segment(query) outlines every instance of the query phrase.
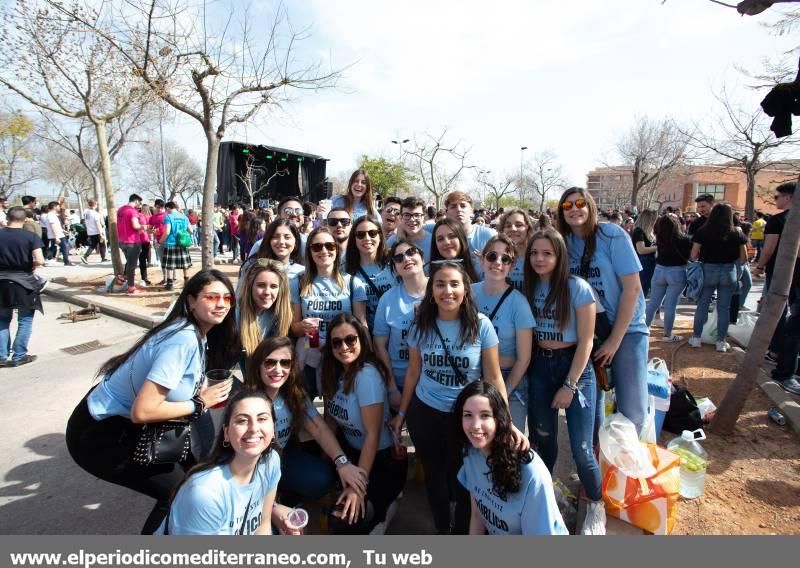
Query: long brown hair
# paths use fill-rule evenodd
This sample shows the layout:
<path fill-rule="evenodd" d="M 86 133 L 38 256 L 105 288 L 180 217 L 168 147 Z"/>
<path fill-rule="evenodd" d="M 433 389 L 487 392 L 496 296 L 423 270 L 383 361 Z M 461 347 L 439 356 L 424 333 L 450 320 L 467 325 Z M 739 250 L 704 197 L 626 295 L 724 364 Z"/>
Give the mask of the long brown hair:
<path fill-rule="evenodd" d="M 366 190 L 361 200 L 365 205 L 368 215 L 375 217 L 377 216 L 377 212 L 375 209 L 371 181 L 366 170 L 362 168 L 359 168 L 351 175 L 347 185 L 347 190 L 344 196 L 345 206 L 349 214 L 352 216 L 354 201 L 350 190 L 354 182 L 358 175 L 363 175 L 365 178 Z"/>
<path fill-rule="evenodd" d="M 536 232 L 529 240 L 526 252 L 526 261 L 524 265 L 524 283 L 525 293 L 535 317 L 537 317 L 539 312 L 534 302 L 536 289 L 541 279 L 532 267 L 530 258 L 536 240 L 547 240 L 553 248 L 556 258 L 556 264 L 549 280 L 549 291 L 545 301 L 543 310 L 547 311 L 555 309 L 554 320 L 558 322 L 559 329 L 563 331 L 572 318 L 573 309 L 570 302 L 569 281 L 570 276 L 568 254 L 564 238 L 554 229 L 550 228 Z"/>
<path fill-rule="evenodd" d="M 454 268 L 460 273 L 464 289 L 464 295 L 462 303 L 459 309 L 460 331 L 460 345 L 471 344 L 477 340 L 479 333 L 479 312 L 472 296 L 470 281 L 462 261 L 444 260 L 431 264 L 430 275 L 426 287 L 425 296 L 420 304 L 416 320 L 416 336 L 421 342 L 435 331 L 439 308 L 435 301 L 433 295 L 433 289 L 436 273 L 443 268 Z"/>
<path fill-rule="evenodd" d="M 294 223 L 286 219 L 278 217 L 269 224 L 262 239 L 261 245 L 257 254 L 257 258 L 267 258 L 277 260 L 274 252 L 271 246 L 271 240 L 279 227 L 287 227 L 295 239 L 295 245 L 289 257 L 294 263 L 299 264 L 303 261 L 301 253 L 301 238 L 298 230 Z"/>
<path fill-rule="evenodd" d="M 352 226 L 349 236 L 346 248 L 345 265 L 345 270 L 348 274 L 355 275 L 361 266 L 361 261 L 360 252 L 357 246 L 356 232 L 361 224 L 368 222 L 374 224 L 378 231 L 378 245 L 376 249 L 375 259 L 375 263 L 381 266 L 385 264 L 386 260 L 387 249 L 385 239 L 381 225 L 378 219 L 369 215 L 365 215 L 356 219 Z"/>
<path fill-rule="evenodd" d="M 375 353 L 366 327 L 356 318 L 349 314 L 341 313 L 336 316 L 329 322 L 327 334 L 328 339 L 322 349 L 321 381 L 323 397 L 329 400 L 334 396 L 338 388 L 339 375 L 343 373 L 343 390 L 346 395 L 353 391 L 356 375 L 368 364 L 376 368 L 385 384 L 388 384 L 389 373 L 384 364 Z M 334 356 L 331 339 L 332 333 L 336 328 L 345 324 L 349 324 L 356 330 L 360 347 L 360 353 L 355 361 L 344 370 L 342 363 Z"/>
<path fill-rule="evenodd" d="M 469 278 L 468 285 L 479 281 L 480 279 L 475 272 L 474 266 L 472 260 L 472 254 L 463 228 L 461 224 L 448 218 L 444 218 L 436 222 L 431 233 L 431 244 L 430 259 L 431 263 L 437 262 L 445 260 L 440 253 L 436 240 L 437 231 L 443 226 L 447 227 L 456 235 L 459 242 L 459 252 L 457 257 L 463 264 L 464 270 Z"/>
<path fill-rule="evenodd" d="M 265 387 L 261 378 L 261 372 L 262 364 L 269 354 L 279 349 L 289 348 L 292 359 L 292 363 L 288 377 L 279 392 L 283 397 L 292 415 L 292 435 L 296 435 L 303 427 L 306 417 L 306 405 L 307 395 L 303 385 L 303 381 L 296 358 L 296 354 L 292 340 L 285 336 L 266 337 L 246 361 L 245 370 L 245 386 L 250 390 L 265 392 Z"/>
<path fill-rule="evenodd" d="M 329 228 L 322 226 L 314 229 L 308 236 L 305 252 L 305 270 L 300 279 L 300 296 L 305 295 L 310 293 L 315 278 L 318 274 L 316 264 L 313 259 L 311 247 L 314 242 L 314 238 L 319 234 L 327 234 L 333 239 L 333 243 L 336 244 L 333 272 L 332 277 L 339 287 L 341 291 L 345 291 L 345 283 L 343 278 L 339 269 L 341 252 L 335 237 Z"/>
<path fill-rule="evenodd" d="M 565 239 L 574 232 L 566 221 L 562 206 L 566 199 L 579 192 L 586 201 L 588 210 L 588 214 L 583 237 L 584 243 L 584 252 L 590 260 L 594 254 L 596 247 L 596 234 L 600 227 L 598 220 L 598 212 L 596 204 L 590 193 L 584 189 L 579 187 L 572 187 L 564 191 L 564 192 L 559 200 L 557 208 L 557 226 L 558 230 Z"/>
<path fill-rule="evenodd" d="M 280 261 L 264 258 L 258 258 L 245 273 L 239 292 L 237 303 L 239 310 L 239 326 L 242 345 L 248 355 L 252 354 L 267 333 L 271 332 L 275 335 L 288 336 L 292 320 L 292 315 L 287 275 Z M 254 302 L 252 293 L 255 280 L 262 272 L 271 272 L 277 276 L 279 280 L 278 295 L 271 309 L 275 324 L 273 330 L 262 329 L 259 323 L 257 309 Z"/>
<path fill-rule="evenodd" d="M 504 211 L 504 212 L 500 217 L 498 221 L 497 230 L 498 234 L 505 234 L 505 226 L 511 215 L 517 214 L 522 216 L 524 222 L 527 228 L 526 236 L 526 240 L 522 248 L 527 248 L 527 245 L 531 237 L 535 230 L 534 222 L 530 215 L 524 210 L 518 207 L 513 207 Z"/>

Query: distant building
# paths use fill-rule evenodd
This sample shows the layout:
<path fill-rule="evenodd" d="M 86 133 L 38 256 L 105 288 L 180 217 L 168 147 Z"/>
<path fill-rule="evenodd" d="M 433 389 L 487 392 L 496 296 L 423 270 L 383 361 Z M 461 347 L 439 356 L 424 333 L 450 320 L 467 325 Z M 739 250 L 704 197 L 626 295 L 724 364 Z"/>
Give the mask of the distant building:
<path fill-rule="evenodd" d="M 660 184 L 652 207 L 679 207 L 683 210 L 694 210 L 694 198 L 701 194 L 712 194 L 720 201 L 727 201 L 736 211 L 745 211 L 747 182 L 745 174 L 734 166 L 721 164 L 710 165 L 687 166 L 673 173 Z M 632 168 L 622 166 L 598 168 L 588 173 L 586 187 L 597 203 L 600 209 L 623 209 L 630 205 L 630 195 L 632 184 Z M 796 180 L 800 174 L 800 160 L 789 160 L 781 162 L 777 162 L 761 170 L 756 176 L 756 190 L 755 209 L 770 213 L 776 211 L 772 199 L 772 189 L 783 182 Z"/>

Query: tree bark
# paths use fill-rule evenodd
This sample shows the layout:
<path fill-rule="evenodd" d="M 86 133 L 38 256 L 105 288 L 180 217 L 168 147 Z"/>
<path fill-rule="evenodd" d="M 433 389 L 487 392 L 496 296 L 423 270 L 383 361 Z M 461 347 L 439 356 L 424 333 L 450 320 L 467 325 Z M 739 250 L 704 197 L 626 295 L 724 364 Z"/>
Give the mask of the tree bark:
<path fill-rule="evenodd" d="M 115 274 L 122 274 L 124 269 L 119 248 L 117 228 L 117 215 L 114 198 L 113 186 L 111 174 L 111 162 L 107 144 L 105 121 L 94 119 L 93 122 L 97 138 L 101 171 L 107 209 L 108 223 L 108 248 L 111 255 L 113 269 Z"/>
<path fill-rule="evenodd" d="M 747 186 L 745 212 L 745 214 L 748 220 L 752 222 L 755 217 L 755 192 L 756 188 L 755 177 L 755 172 L 751 169 L 746 169 Z"/>
<path fill-rule="evenodd" d="M 206 130 L 207 148 L 206 174 L 203 187 L 202 221 L 203 225 L 203 239 L 201 247 L 202 263 L 202 269 L 213 268 L 215 252 L 213 249 L 214 235 L 213 216 L 214 196 L 216 189 L 216 181 L 218 162 L 218 154 L 220 141 L 216 134 L 213 130 Z"/>
<path fill-rule="evenodd" d="M 766 300 L 752 334 L 743 362 L 720 404 L 715 417 L 709 429 L 713 432 L 721 434 L 731 434 L 749 395 L 756 383 L 762 360 L 787 301 L 800 241 L 800 193 L 798 186 L 800 179 L 798 179 L 790 210 L 780 238 L 774 270 Z"/>

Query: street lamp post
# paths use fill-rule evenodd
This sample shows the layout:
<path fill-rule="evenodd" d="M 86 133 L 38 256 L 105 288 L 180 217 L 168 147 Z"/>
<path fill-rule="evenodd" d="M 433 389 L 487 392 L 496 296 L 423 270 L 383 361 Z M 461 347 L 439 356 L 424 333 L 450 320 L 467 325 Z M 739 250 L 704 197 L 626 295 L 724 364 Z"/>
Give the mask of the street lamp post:
<path fill-rule="evenodd" d="M 519 182 L 520 204 L 523 198 L 522 192 L 523 186 L 523 173 L 524 155 L 524 151 L 529 148 L 526 146 L 520 146 L 520 178 Z"/>
<path fill-rule="evenodd" d="M 392 143 L 397 145 L 399 146 L 400 154 L 400 159 L 402 162 L 403 155 L 402 144 L 406 143 L 410 141 L 410 139 L 403 139 L 401 140 L 391 140 Z"/>

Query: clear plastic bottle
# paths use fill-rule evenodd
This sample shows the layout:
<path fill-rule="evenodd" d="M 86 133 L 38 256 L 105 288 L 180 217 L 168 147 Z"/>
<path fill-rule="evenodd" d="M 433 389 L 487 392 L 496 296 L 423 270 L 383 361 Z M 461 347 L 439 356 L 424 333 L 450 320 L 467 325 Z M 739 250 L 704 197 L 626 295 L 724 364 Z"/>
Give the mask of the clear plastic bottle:
<path fill-rule="evenodd" d="M 682 497 L 689 499 L 693 499 L 703 495 L 707 468 L 707 454 L 697 440 L 705 440 L 706 436 L 702 429 L 693 431 L 684 430 L 680 436 L 675 438 L 667 444 L 667 449 L 678 455 L 681 461 L 680 474 L 680 487 L 679 492 Z"/>

